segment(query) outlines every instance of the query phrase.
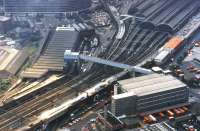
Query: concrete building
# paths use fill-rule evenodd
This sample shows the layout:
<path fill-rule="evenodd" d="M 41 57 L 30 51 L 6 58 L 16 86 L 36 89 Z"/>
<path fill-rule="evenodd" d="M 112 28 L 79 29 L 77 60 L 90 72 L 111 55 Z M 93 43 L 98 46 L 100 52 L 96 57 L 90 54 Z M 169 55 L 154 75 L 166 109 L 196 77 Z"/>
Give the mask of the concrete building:
<path fill-rule="evenodd" d="M 199 45 L 198 46 L 193 48 L 190 52 L 191 53 L 187 56 L 182 65 L 181 68 L 184 74 L 184 79 L 189 82 L 190 82 L 194 85 L 198 87 L 200 87 L 200 50 L 199 43 L 195 43 Z"/>
<path fill-rule="evenodd" d="M 175 131 L 177 130 L 165 122 L 161 122 L 163 123 L 158 123 L 150 125 L 148 125 L 142 128 L 133 129 L 132 131 Z"/>
<path fill-rule="evenodd" d="M 136 112 L 136 108 L 134 103 L 136 103 L 136 96 L 134 92 L 130 92 L 132 93 L 123 93 L 118 95 L 114 95 L 112 98 L 112 113 L 118 116 L 121 115 L 125 114 L 124 113 L 125 111 L 127 115 L 131 114 L 130 115 L 134 113 L 132 112 Z"/>
<path fill-rule="evenodd" d="M 195 86 L 200 87 L 200 60 L 196 59 L 191 60 L 193 61 L 189 61 L 183 62 L 183 63 L 181 67 L 181 68 L 184 73 L 184 79 L 189 82 L 192 82 Z"/>
<path fill-rule="evenodd" d="M 10 29 L 11 29 L 12 24 L 11 23 L 11 18 L 10 17 L 0 16 L 0 33 L 5 33 Z"/>
<path fill-rule="evenodd" d="M 28 58 L 28 54 L 24 51 L 20 51 L 16 49 L 10 47 L 4 46 L 0 46 L 0 78 L 6 78 L 8 77 L 16 74 L 27 59 Z"/>
<path fill-rule="evenodd" d="M 116 87 L 114 96 L 112 96 L 112 113 L 117 116 L 126 115 L 134 115 L 139 113 L 143 113 L 149 111 L 157 110 L 168 107 L 183 103 L 187 103 L 188 102 L 189 92 L 188 88 L 185 84 L 173 77 L 169 75 L 155 74 L 151 74 L 145 76 L 119 81 L 117 86 Z"/>
<path fill-rule="evenodd" d="M 200 44 L 198 43 L 199 44 L 198 47 L 194 47 L 190 52 L 190 53 L 186 58 L 184 61 L 193 61 L 191 60 L 196 59 L 200 60 Z"/>

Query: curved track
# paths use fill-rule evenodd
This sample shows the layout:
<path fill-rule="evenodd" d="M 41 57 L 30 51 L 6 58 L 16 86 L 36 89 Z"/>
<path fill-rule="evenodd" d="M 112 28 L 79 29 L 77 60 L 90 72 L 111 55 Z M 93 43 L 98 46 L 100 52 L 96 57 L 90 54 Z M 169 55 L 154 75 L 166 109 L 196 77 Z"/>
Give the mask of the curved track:
<path fill-rule="evenodd" d="M 105 72 L 104 69 L 94 64 L 89 72 L 84 73 L 76 77 L 69 81 L 65 82 L 56 88 L 52 88 L 44 93 L 33 97 L 30 101 L 22 103 L 22 104 L 0 115 L 0 130 L 7 130 L 18 122 L 19 122 L 23 125 L 27 124 L 31 121 L 35 119 L 35 116 L 39 115 L 43 111 L 47 110 L 47 109 L 58 105 L 62 102 L 77 96 L 78 92 L 81 92 L 93 85 L 97 82 L 111 75 L 110 72 Z M 105 54 L 100 57 L 115 61 L 126 63 L 132 65 L 136 65 L 145 60 L 161 47 L 169 37 L 170 37 L 168 33 L 157 31 L 159 30 L 142 29 L 139 23 L 130 23 L 128 21 L 125 25 L 125 33 L 121 39 L 117 39 L 113 38 L 113 40 L 109 46 L 110 48 L 106 50 Z M 169 10 L 170 13 L 165 12 L 161 13 L 167 17 L 166 19 L 162 15 L 160 18 L 158 14 L 164 9 L 170 6 L 173 2 L 173 0 L 162 0 L 167 1 L 164 5 L 162 1 L 160 1 L 156 4 L 163 5 L 159 7 L 153 6 L 149 6 L 150 3 L 149 0 L 144 3 L 145 4 L 140 6 L 141 12 L 148 16 L 149 20 L 158 21 L 158 23 L 165 21 L 169 22 L 170 25 L 176 26 L 184 19 L 183 16 L 188 16 L 188 12 L 192 12 L 191 6 L 186 7 L 186 12 L 178 13 L 182 9 L 173 9 Z M 177 12 L 177 21 L 172 19 Z M 157 20 L 153 20 L 157 17 L 159 17 Z M 112 72 L 113 74 L 116 72 Z"/>

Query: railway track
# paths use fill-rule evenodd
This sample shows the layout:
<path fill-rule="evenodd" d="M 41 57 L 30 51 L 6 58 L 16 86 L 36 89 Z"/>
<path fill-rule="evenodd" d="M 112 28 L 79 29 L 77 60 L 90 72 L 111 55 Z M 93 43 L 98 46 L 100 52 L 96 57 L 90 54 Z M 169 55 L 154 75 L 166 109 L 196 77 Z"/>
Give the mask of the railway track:
<path fill-rule="evenodd" d="M 12 130 L 12 127 L 16 125 L 16 123 L 24 125 L 29 124 L 39 113 L 44 111 L 52 107 L 57 106 L 57 104 L 63 103 L 60 101 L 65 101 L 77 96 L 77 93 L 83 91 L 87 88 L 88 88 L 98 81 L 99 81 L 109 75 L 111 75 L 105 73 L 101 70 L 98 71 L 92 71 L 79 76 L 75 78 L 56 88 L 52 89 L 44 94 L 42 94 L 31 100 L 27 102 L 26 102 L 19 106 L 1 115 L 0 116 L 0 130 Z M 130 38 L 130 34 L 132 35 L 131 37 L 138 35 L 130 31 L 130 33 L 126 38 L 127 39 L 123 40 L 120 44 L 120 47 L 125 49 L 124 47 L 128 48 L 127 43 L 128 38 Z M 122 53 L 120 49 L 116 49 L 113 54 L 115 54 Z M 137 36 L 138 40 L 142 39 L 148 31 L 143 31 L 145 32 L 142 37 Z"/>
<path fill-rule="evenodd" d="M 167 34 L 159 34 L 155 33 L 154 36 L 154 38 L 157 34 L 157 38 L 150 42 L 153 44 L 150 45 L 143 45 L 143 48 L 145 48 L 145 46 L 149 47 L 147 48 L 141 53 L 142 52 L 137 52 L 137 57 L 129 57 L 126 62 L 126 63 L 130 64 L 134 64 L 134 65 L 139 63 L 143 61 L 154 53 L 156 52 L 154 51 L 157 51 L 159 47 L 161 47 L 165 41 L 166 41 L 168 37 L 167 38 Z M 149 43 L 149 42 L 150 41 L 146 42 Z"/>
<path fill-rule="evenodd" d="M 0 115 L 0 130 L 4 131 L 5 130 L 14 130 L 11 128 L 17 127 L 16 124 L 20 124 L 17 126 L 21 126 L 29 124 L 33 120 L 37 118 L 35 117 L 42 112 L 52 107 L 54 107 L 65 101 L 77 96 L 79 92 L 83 92 L 85 90 L 89 88 L 97 82 L 111 75 L 111 74 L 107 73 L 102 69 L 95 65 L 89 72 L 80 75 L 76 77 L 71 80 L 66 80 L 63 84 L 58 86 L 57 88 L 49 87 L 49 90 L 38 95 L 16 107 L 5 112 Z M 169 37 L 167 33 L 159 32 L 158 31 L 142 29 L 138 24 L 131 23 L 126 23 L 126 32 L 122 39 L 114 39 L 110 46 L 111 48 L 101 57 L 111 60 L 129 64 L 131 65 L 135 65 L 149 57 L 153 53 L 160 47 L 161 47 L 168 38 Z M 153 12 L 153 8 L 150 7 L 147 1 L 145 5 L 141 6 L 142 12 L 144 12 L 148 15 L 150 15 L 149 18 L 153 20 L 160 11 L 169 6 L 168 4 L 172 3 L 172 0 L 170 0 L 157 11 L 152 14 L 148 14 L 145 10 L 145 8 L 151 9 Z M 179 10 L 171 10 L 171 12 L 177 13 Z M 168 15 L 172 19 L 173 13 Z M 161 22 L 163 18 L 160 18 L 157 21 Z M 171 25 L 176 24 L 174 21 Z M 189 8 L 188 6 L 188 10 L 192 10 Z M 182 19 L 181 15 L 179 18 Z M 167 14 L 166 12 L 162 14 Z M 187 15 L 186 13 L 183 15 Z"/>
<path fill-rule="evenodd" d="M 134 27 L 136 27 L 136 25 L 131 23 L 130 26 L 127 27 L 128 30 L 126 32 L 123 38 L 124 39 L 122 39 L 119 41 L 117 41 L 117 45 L 115 42 L 113 45 L 111 49 L 110 48 L 110 53 L 108 53 L 108 57 L 107 55 L 106 59 L 114 60 L 117 58 L 113 58 L 117 56 L 116 55 L 120 54 L 121 51 L 122 53 L 121 49 L 124 48 L 124 49 L 128 47 L 125 47 L 128 45 L 126 44 L 125 44 L 127 39 L 129 38 L 131 34 Z"/>
<path fill-rule="evenodd" d="M 65 101 L 74 97 L 78 94 L 77 90 L 82 91 L 86 88 L 88 88 L 97 81 L 99 81 L 107 76 L 108 75 L 103 74 L 103 71 L 96 71 L 92 72 L 89 72 L 82 75 L 80 75 L 65 83 L 56 88 L 53 88 L 43 94 L 40 94 L 30 100 L 26 102 L 22 103 L 14 108 L 7 111 L 0 115 L 0 130 L 12 130 L 16 128 L 27 124 L 38 115 L 43 111 L 47 110 L 47 109 L 52 107 L 58 105 L 56 105 L 58 100 L 60 101 L 61 99 Z"/>
<path fill-rule="evenodd" d="M 0 130 L 4 131 L 5 130 L 13 130 L 13 129 L 17 124 L 21 124 L 24 125 L 29 123 L 27 122 L 30 122 L 38 115 L 42 112 L 52 107 L 57 106 L 61 103 L 63 103 L 60 101 L 65 101 L 77 96 L 79 91 L 80 92 L 81 92 L 88 88 L 97 82 L 108 76 L 101 71 L 94 71 L 96 72 L 92 72 L 78 76 L 70 81 L 69 81 L 62 85 L 49 91 L 48 92 L 37 97 L 36 98 L 24 103 L 21 105 L 13 109 L 8 111 L 5 113 L 0 115 Z"/>
<path fill-rule="evenodd" d="M 59 98 L 66 99 L 66 100 L 74 97 L 77 95 L 77 91 L 74 89 L 69 86 L 71 86 L 78 81 L 82 81 L 83 76 L 78 76 L 78 77 L 70 81 L 65 83 L 65 84 L 58 87 L 54 89 L 49 91 L 46 93 L 35 98 L 5 113 L 1 115 L 0 116 L 0 130 L 6 130 L 10 128 L 8 127 L 13 127 L 11 126 L 17 123 L 15 122 L 21 122 L 28 119 L 32 116 L 38 115 L 38 111 L 39 113 L 51 107 L 56 106 L 55 101 L 59 99 Z M 29 114 L 28 116 L 26 115 Z M 92 75 L 91 73 L 90 75 Z"/>
<path fill-rule="evenodd" d="M 113 61 L 119 61 L 119 59 L 123 58 L 123 56 L 124 54 L 122 53 L 126 52 L 131 45 L 131 42 L 134 37 L 137 37 L 137 33 L 139 33 L 139 30 L 137 30 L 136 25 L 132 25 L 129 29 L 127 35 L 121 43 L 121 44 L 118 48 L 117 52 L 115 52 L 114 56 L 112 58 Z M 136 29 L 136 31 L 132 31 L 134 30 L 135 27 Z"/>

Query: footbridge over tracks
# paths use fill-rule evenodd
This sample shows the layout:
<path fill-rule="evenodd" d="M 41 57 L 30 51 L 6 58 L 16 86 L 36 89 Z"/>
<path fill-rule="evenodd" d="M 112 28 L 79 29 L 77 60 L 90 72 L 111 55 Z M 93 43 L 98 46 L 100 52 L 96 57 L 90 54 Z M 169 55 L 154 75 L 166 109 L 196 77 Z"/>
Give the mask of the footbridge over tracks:
<path fill-rule="evenodd" d="M 152 71 L 141 67 L 128 65 L 126 64 L 116 62 L 103 59 L 91 56 L 87 56 L 82 54 L 80 54 L 77 52 L 71 52 L 70 50 L 66 50 L 64 56 L 64 60 L 67 64 L 67 61 L 73 60 L 77 60 L 81 59 L 83 60 L 97 63 L 107 65 L 114 67 L 125 69 L 132 72 L 136 72 L 144 74 L 151 74 L 152 72 Z"/>

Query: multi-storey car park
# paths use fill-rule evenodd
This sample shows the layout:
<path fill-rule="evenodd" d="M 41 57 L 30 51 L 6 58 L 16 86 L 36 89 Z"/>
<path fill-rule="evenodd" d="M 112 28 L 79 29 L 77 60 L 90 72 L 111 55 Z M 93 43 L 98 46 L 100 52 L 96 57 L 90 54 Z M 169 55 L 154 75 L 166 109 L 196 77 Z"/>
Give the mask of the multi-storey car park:
<path fill-rule="evenodd" d="M 154 0 L 142 0 L 131 7 L 130 15 L 131 17 L 120 24 L 119 20 L 112 11 L 111 6 L 105 6 L 105 10 L 108 12 L 115 23 L 118 32 L 116 32 L 113 38 L 111 38 L 110 44 L 106 50 L 99 55 L 99 57 L 109 60 L 124 63 L 131 65 L 138 65 L 150 57 L 161 47 L 179 30 L 186 24 L 188 19 L 192 17 L 192 15 L 196 13 L 199 8 L 199 1 L 195 0 L 191 2 L 191 0 L 181 0 L 177 1 L 171 0 L 159 0 L 155 2 Z M 112 75 L 118 72 L 118 71 L 107 72 L 100 66 L 93 64 L 88 70 L 88 71 L 72 78 L 68 76 L 64 77 L 57 82 L 52 83 L 49 85 L 45 86 L 33 91 L 28 90 L 27 93 L 16 93 L 14 97 L 9 98 L 9 100 L 3 99 L 0 118 L 0 130 L 12 130 L 17 129 L 32 130 L 47 124 L 60 116 L 71 110 L 67 110 L 96 94 L 96 93 L 103 88 L 95 88 L 98 87 L 103 87 L 110 84 L 118 78 L 118 76 L 113 76 L 114 80 L 103 82 L 93 88 L 91 88 L 95 83 Z M 52 35 L 52 41 L 48 42 L 45 50 L 38 60 L 32 67 L 33 69 L 27 69 L 23 75 L 29 78 L 29 74 L 39 73 L 38 77 L 42 76 L 39 68 L 43 68 L 45 63 L 50 63 L 53 68 L 56 63 L 58 65 L 60 70 L 62 68 L 60 64 L 64 64 L 62 60 L 64 55 L 64 50 L 68 45 L 62 41 L 59 46 L 55 44 L 54 37 L 60 32 L 58 31 Z M 57 41 L 67 39 L 67 35 L 61 34 Z M 17 7 L 10 10 L 11 6 L 7 6 L 8 12 L 17 11 Z M 51 66 L 47 67 L 41 70 L 45 73 L 46 69 L 51 68 Z M 33 7 L 33 9 L 26 9 L 31 12 L 38 8 Z M 37 88 L 37 85 L 36 85 L 31 88 Z M 51 56 L 53 60 L 52 60 L 48 57 Z M 20 10 L 18 11 L 25 12 Z"/>
<path fill-rule="evenodd" d="M 156 74 L 150 74 L 152 75 L 148 75 L 141 77 L 119 81 L 119 85 L 115 87 L 115 93 L 113 97 L 112 95 L 112 113 L 116 115 L 116 116 L 127 115 L 135 114 L 144 112 L 158 110 L 162 108 L 167 107 L 173 106 L 179 104 L 183 104 L 188 102 L 189 92 L 189 91 L 185 84 L 182 83 L 174 78 L 170 76 L 164 76 Z M 123 106 L 121 106 L 122 104 L 123 102 Z"/>

